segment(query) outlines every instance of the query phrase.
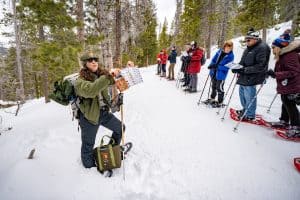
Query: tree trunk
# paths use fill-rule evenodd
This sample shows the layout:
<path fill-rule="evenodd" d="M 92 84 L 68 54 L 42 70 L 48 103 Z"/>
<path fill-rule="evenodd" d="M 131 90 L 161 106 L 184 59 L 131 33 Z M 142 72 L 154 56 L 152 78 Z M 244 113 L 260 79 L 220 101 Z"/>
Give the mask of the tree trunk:
<path fill-rule="evenodd" d="M 121 67 L 120 59 L 121 53 L 121 4 L 120 0 L 116 0 L 115 5 L 115 32 L 116 30 L 115 35 L 115 54 L 114 61 L 117 67 Z"/>
<path fill-rule="evenodd" d="M 84 42 L 84 21 L 83 4 L 83 0 L 77 0 L 76 13 L 77 22 L 79 22 L 79 26 L 77 26 L 77 35 L 78 39 L 82 45 Z"/>
<path fill-rule="evenodd" d="M 51 102 L 50 101 L 50 100 L 48 96 L 49 96 L 49 91 L 48 87 L 49 89 L 48 76 L 48 66 L 46 66 L 44 67 L 43 76 L 43 86 L 45 99 L 45 103 Z"/>
<path fill-rule="evenodd" d="M 110 29 L 108 28 L 110 25 L 107 17 L 108 13 L 107 9 L 105 9 L 105 5 L 106 1 L 104 0 L 97 0 L 96 3 L 96 9 L 98 25 L 98 29 L 99 33 L 104 35 L 104 39 L 101 44 L 102 53 L 103 57 L 103 63 L 106 68 L 112 68 L 113 66 L 111 48 L 110 39 L 109 37 L 111 33 L 110 34 Z"/>
<path fill-rule="evenodd" d="M 20 24 L 18 23 L 16 11 L 16 1 L 14 0 L 12 0 L 13 11 L 14 15 L 14 27 L 15 31 L 16 47 L 16 58 L 17 68 L 19 83 L 19 89 L 18 91 L 20 100 L 23 102 L 25 100 L 24 83 L 23 71 L 21 61 L 21 49 L 20 32 Z"/>
<path fill-rule="evenodd" d="M 224 0 L 223 7 L 223 16 L 222 20 L 220 33 L 220 37 L 218 41 L 218 46 L 221 47 L 224 43 L 226 39 L 227 27 L 229 15 L 229 8 L 230 0 Z"/>

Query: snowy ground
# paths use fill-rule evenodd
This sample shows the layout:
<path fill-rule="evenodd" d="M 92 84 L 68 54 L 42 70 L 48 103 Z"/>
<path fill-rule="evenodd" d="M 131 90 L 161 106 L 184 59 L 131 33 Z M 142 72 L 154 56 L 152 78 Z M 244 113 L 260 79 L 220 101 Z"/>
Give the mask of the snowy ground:
<path fill-rule="evenodd" d="M 175 87 L 175 83 L 160 78 L 155 75 L 156 65 L 140 69 L 145 82 L 133 87 L 125 92 L 124 118 L 126 126 L 126 141 L 134 142 L 134 147 L 125 161 L 126 177 L 124 182 L 122 169 L 115 170 L 114 178 L 105 178 L 97 172 L 96 168 L 90 169 L 84 169 L 81 164 L 80 157 L 80 134 L 77 129 L 77 121 L 72 122 L 70 109 L 54 103 L 44 104 L 43 99 L 34 100 L 24 104 L 17 117 L 7 112 L 15 111 L 16 107 L 0 110 L 3 121 L 0 128 L 12 126 L 12 130 L 3 132 L 0 136 L 0 199 L 28 199 L 32 200 L 49 199 L 122 199 L 126 200 L 155 199 L 180 199 L 197 200 L 201 199 L 212 200 L 219 199 L 270 200 L 283 199 L 296 200 L 300 199 L 300 175 L 293 167 L 293 158 L 300 155 L 299 143 L 284 141 L 276 137 L 272 130 L 253 125 L 241 124 L 237 133 L 232 131 L 236 123 L 226 114 L 224 122 L 220 121 L 221 115 L 216 115 L 217 110 L 196 104 L 201 93 L 187 94 Z M 275 81 L 269 79 L 259 95 L 257 112 L 269 120 L 277 120 L 280 113 L 280 99 L 277 98 L 269 115 L 266 111 L 275 93 Z M 202 89 L 208 72 L 204 66 L 199 76 L 199 89 Z M 239 37 L 235 42 L 235 62 L 239 61 L 243 50 L 238 43 Z M 291 24 L 284 24 L 278 31 L 270 30 L 269 42 Z M 231 107 L 240 108 L 237 90 L 232 99 Z M 103 134 L 111 134 L 108 130 L 101 128 L 98 133 L 97 144 Z M 26 159 L 32 148 L 36 149 L 35 158 L 31 160 Z M 232 78 L 231 72 L 225 87 L 229 85 Z M 270 67 L 274 66 L 275 61 L 271 60 Z M 176 70 L 179 70 L 180 64 L 176 64 Z M 208 91 L 204 91 L 205 99 Z"/>

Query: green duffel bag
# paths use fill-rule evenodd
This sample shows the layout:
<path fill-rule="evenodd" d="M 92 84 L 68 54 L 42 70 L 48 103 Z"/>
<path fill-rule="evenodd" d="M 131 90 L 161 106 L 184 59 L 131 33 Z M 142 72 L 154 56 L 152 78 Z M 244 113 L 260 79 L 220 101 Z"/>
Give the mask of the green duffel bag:
<path fill-rule="evenodd" d="M 101 140 L 100 145 L 100 146 L 95 148 L 94 150 L 94 154 L 97 167 L 98 171 L 102 173 L 107 170 L 109 170 L 122 167 L 121 166 L 121 149 L 120 145 L 115 145 L 114 139 L 107 135 L 104 135 Z M 113 144 L 108 144 L 104 145 L 104 138 L 106 137 L 113 141 Z"/>

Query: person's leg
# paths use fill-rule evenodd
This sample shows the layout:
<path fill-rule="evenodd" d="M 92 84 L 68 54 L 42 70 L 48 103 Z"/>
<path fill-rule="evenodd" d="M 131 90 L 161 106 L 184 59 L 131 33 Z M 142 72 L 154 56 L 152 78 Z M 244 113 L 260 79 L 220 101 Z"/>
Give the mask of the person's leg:
<path fill-rule="evenodd" d="M 168 74 L 167 78 L 170 79 L 171 77 L 171 70 L 172 64 L 169 64 L 168 73 Z"/>
<path fill-rule="evenodd" d="M 239 92 L 240 102 L 242 106 L 242 110 L 245 110 L 246 105 L 245 94 L 244 95 L 245 91 L 244 87 L 246 87 L 241 85 L 240 85 L 239 90 Z"/>
<path fill-rule="evenodd" d="M 290 121 L 290 125 L 293 126 L 300 126 L 299 116 L 299 112 L 295 102 L 293 100 L 289 100 L 287 96 L 288 95 L 281 95 L 282 101 L 285 108 L 288 114 Z"/>
<path fill-rule="evenodd" d="M 170 64 L 172 65 L 171 71 L 171 75 L 170 79 L 173 80 L 174 80 L 175 74 L 174 73 L 175 63 Z"/>
<path fill-rule="evenodd" d="M 197 87 L 198 77 L 196 73 L 191 75 L 192 79 L 191 77 L 192 81 L 191 79 L 191 85 L 190 83 L 191 87 L 190 87 L 192 92 L 196 92 L 197 91 Z"/>
<path fill-rule="evenodd" d="M 283 121 L 287 123 L 287 124 L 290 123 L 290 120 L 288 112 L 284 103 L 282 103 L 286 100 L 284 99 L 286 98 L 282 97 L 286 95 L 281 95 L 282 106 L 281 107 L 281 115 L 279 119 L 281 121 Z"/>
<path fill-rule="evenodd" d="M 245 109 L 247 109 L 246 115 L 245 116 L 249 118 L 255 118 L 256 111 L 257 99 L 255 96 L 256 96 L 256 86 L 245 86 L 245 91 L 244 96 L 245 94 L 246 105 Z"/>
<path fill-rule="evenodd" d="M 215 99 L 215 98 L 217 94 L 217 81 L 215 77 L 211 77 L 211 96 L 210 94 L 211 99 Z"/>
<path fill-rule="evenodd" d="M 224 86 L 225 80 L 217 80 L 216 87 L 217 87 L 218 95 L 218 103 L 221 104 L 223 103 L 224 97 Z"/>
<path fill-rule="evenodd" d="M 103 111 L 101 115 L 100 121 L 100 125 L 101 125 L 110 130 L 113 131 L 112 136 L 112 137 L 117 145 L 121 143 L 122 135 L 122 128 L 121 121 L 112 114 L 111 112 L 107 111 Z M 124 127 L 124 132 L 125 130 L 125 125 Z"/>
<path fill-rule="evenodd" d="M 81 159 L 84 166 L 84 167 L 88 168 L 95 167 L 95 162 L 93 154 L 93 150 L 95 142 L 96 135 L 99 127 L 99 125 L 95 125 L 91 124 L 86 118 L 85 119 L 82 113 L 80 113 L 79 122 L 81 129 L 81 138 L 82 142 L 81 151 Z"/>

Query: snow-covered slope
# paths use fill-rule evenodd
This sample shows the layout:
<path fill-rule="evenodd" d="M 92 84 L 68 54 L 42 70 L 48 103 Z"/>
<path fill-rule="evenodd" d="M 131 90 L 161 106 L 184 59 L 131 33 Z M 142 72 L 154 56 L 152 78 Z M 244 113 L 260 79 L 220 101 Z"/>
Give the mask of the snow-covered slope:
<path fill-rule="evenodd" d="M 45 105 L 43 99 L 34 100 L 25 104 L 17 117 L 7 112 L 15 111 L 15 107 L 0 111 L 3 120 L 2 127 L 13 126 L 12 130 L 3 132 L 0 138 L 0 199 L 28 199 L 32 200 L 47 199 L 114 199 L 134 200 L 147 199 L 190 199 L 194 200 L 205 199 L 262 199 L 283 199 L 296 200 L 300 199 L 300 175 L 293 167 L 292 158 L 300 155 L 299 143 L 283 141 L 275 136 L 272 130 L 248 124 L 241 124 L 237 133 L 232 131 L 236 123 L 230 119 L 226 113 L 225 122 L 220 120 L 221 115 L 216 115 L 216 110 L 197 104 L 200 93 L 187 94 L 175 87 L 175 83 L 160 78 L 155 75 L 156 65 L 140 69 L 144 79 L 144 83 L 134 86 L 125 92 L 124 116 L 126 127 L 126 141 L 132 141 L 135 145 L 125 161 L 126 180 L 124 182 L 122 169 L 115 170 L 114 178 L 105 178 L 97 172 L 96 168 L 84 169 L 80 160 L 80 133 L 77 129 L 77 122 L 71 120 L 70 109 L 52 102 Z M 281 104 L 279 97 L 275 102 L 270 114 L 265 113 L 275 93 L 275 80 L 268 80 L 258 97 L 258 113 L 263 114 L 266 119 L 275 120 L 279 117 Z M 235 62 L 239 61 L 243 50 L 239 43 L 237 37 L 234 41 Z M 269 43 L 291 24 L 285 23 L 278 31 L 270 30 Z M 208 72 L 204 66 L 199 76 L 199 89 L 202 89 Z M 240 108 L 237 89 L 232 100 L 231 107 Z M 100 128 L 97 138 L 97 144 L 104 134 L 111 134 L 107 129 Z M 34 147 L 36 151 L 33 161 L 26 159 L 29 153 Z M 231 72 L 225 87 L 229 84 L 232 78 Z M 270 60 L 270 67 L 274 67 L 274 61 Z M 180 62 L 176 66 L 176 71 L 180 70 Z M 207 97 L 206 89 L 203 97 Z M 208 59 L 206 66 L 210 63 Z"/>

